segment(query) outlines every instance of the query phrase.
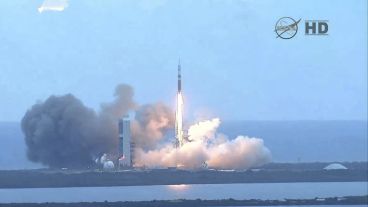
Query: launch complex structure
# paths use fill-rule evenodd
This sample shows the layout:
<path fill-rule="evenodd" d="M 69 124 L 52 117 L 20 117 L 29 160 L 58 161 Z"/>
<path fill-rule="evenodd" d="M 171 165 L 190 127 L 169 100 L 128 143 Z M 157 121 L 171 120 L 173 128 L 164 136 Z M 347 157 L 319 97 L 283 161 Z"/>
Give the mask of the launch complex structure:
<path fill-rule="evenodd" d="M 118 154 L 117 165 L 119 169 L 124 168 L 132 168 L 134 165 L 134 149 L 135 145 L 131 138 L 131 134 L 130 121 L 129 116 L 125 116 L 119 120 L 118 127 L 119 137 Z M 183 125 L 183 100 L 181 80 L 181 64 L 179 59 L 178 67 L 177 86 L 176 102 L 175 121 L 175 137 L 174 144 L 175 148 L 180 148 L 187 141 L 189 141 L 187 137 L 184 132 Z"/>
<path fill-rule="evenodd" d="M 132 142 L 131 135 L 130 120 L 128 116 L 126 116 L 119 120 L 118 127 L 119 135 L 118 156 L 118 161 L 117 159 L 118 167 L 119 169 L 124 168 L 129 168 L 133 167 L 133 163 L 134 157 L 133 158 L 134 152 L 134 142 Z"/>

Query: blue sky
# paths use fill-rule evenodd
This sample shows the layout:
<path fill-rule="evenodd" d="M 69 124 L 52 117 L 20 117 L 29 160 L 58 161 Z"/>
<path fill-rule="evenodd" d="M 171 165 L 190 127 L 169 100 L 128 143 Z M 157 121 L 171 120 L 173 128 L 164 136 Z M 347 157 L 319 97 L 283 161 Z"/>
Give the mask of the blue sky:
<path fill-rule="evenodd" d="M 49 95 L 71 93 L 77 96 L 88 106 L 98 109 L 100 103 L 111 101 L 114 88 L 119 83 L 130 83 L 135 89 L 137 102 L 141 104 L 162 101 L 174 107 L 177 60 L 181 56 L 183 72 L 183 87 L 185 98 L 185 112 L 188 119 L 204 116 L 216 116 L 229 120 L 304 120 L 367 119 L 367 2 L 363 0 L 288 1 L 224 0 L 138 0 L 134 1 L 116 0 L 69 0 L 69 6 L 62 12 L 37 12 L 43 0 L 2 0 L 0 6 L 0 121 L 19 121 L 30 106 L 38 101 L 46 99 Z M 329 36 L 305 36 L 301 23 L 298 33 L 292 40 L 277 39 L 273 29 L 277 20 L 284 16 L 305 19 L 329 19 Z"/>

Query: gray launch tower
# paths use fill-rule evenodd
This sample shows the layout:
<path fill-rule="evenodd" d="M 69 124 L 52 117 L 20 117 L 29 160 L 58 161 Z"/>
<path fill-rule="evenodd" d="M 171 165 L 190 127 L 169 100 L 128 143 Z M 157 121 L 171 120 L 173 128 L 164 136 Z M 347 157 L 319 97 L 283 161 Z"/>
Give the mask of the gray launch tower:
<path fill-rule="evenodd" d="M 130 120 L 127 116 L 122 119 L 119 120 L 119 145 L 118 164 L 119 168 L 129 168 L 133 166 L 133 155 L 134 145 L 131 140 L 131 137 Z"/>

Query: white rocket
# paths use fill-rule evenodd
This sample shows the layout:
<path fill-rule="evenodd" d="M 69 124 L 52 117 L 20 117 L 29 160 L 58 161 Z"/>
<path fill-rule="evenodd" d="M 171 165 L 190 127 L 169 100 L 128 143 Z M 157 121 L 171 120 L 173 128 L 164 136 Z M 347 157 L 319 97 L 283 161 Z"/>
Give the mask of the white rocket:
<path fill-rule="evenodd" d="M 178 71 L 178 85 L 176 109 L 175 126 L 175 130 L 176 144 L 175 142 L 176 147 L 178 147 L 182 146 L 184 142 L 183 123 L 183 99 L 181 91 L 181 67 L 180 60 L 179 58 Z"/>

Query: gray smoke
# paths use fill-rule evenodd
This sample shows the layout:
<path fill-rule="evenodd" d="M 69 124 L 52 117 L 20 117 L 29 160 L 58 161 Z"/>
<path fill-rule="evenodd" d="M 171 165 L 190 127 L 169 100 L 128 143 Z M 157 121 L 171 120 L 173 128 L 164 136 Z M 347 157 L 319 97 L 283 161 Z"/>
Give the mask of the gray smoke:
<path fill-rule="evenodd" d="M 166 133 L 170 128 L 174 128 L 175 121 L 175 117 L 173 111 L 167 106 L 162 103 L 155 104 L 142 105 L 136 112 L 135 120 L 132 121 L 132 135 L 135 143 L 137 147 L 142 148 L 146 150 L 150 149 L 154 149 L 157 145 L 164 137 Z"/>
<path fill-rule="evenodd" d="M 29 159 L 34 162 L 38 162 L 51 167 L 85 168 L 92 165 L 95 158 L 100 156 L 104 153 L 116 153 L 118 141 L 118 129 L 117 125 L 118 119 L 131 110 L 136 108 L 136 104 L 133 100 L 134 93 L 132 88 L 127 85 L 123 84 L 116 87 L 115 94 L 115 100 L 111 103 L 102 105 L 99 114 L 87 107 L 79 100 L 71 94 L 60 96 L 51 96 L 43 102 L 35 104 L 32 108 L 27 111 L 21 122 L 22 130 L 25 136 L 25 140 L 27 147 L 27 155 Z"/>

